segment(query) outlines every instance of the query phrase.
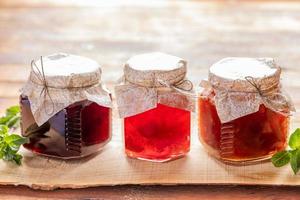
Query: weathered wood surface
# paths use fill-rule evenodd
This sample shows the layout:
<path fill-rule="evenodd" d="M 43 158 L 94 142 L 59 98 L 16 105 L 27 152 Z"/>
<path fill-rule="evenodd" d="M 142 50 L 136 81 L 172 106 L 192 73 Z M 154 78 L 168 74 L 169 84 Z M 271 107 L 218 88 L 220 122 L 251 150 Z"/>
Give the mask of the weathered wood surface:
<path fill-rule="evenodd" d="M 6 186 L 0 187 L 1 199 L 10 200 L 16 199 L 17 200 L 34 200 L 38 199 L 45 200 L 75 199 L 88 200 L 102 200 L 106 199 L 111 200 L 165 200 L 169 199 L 192 200 L 238 200 L 299 200 L 299 194 L 300 192 L 298 187 L 273 187 L 251 186 L 211 186 L 204 185 L 200 186 L 121 186 L 101 187 L 81 189 L 68 189 L 52 191 L 37 191 L 24 187 L 20 187 Z"/>
<path fill-rule="evenodd" d="M 0 8 L 0 111 L 12 104 L 16 104 L 18 100 L 18 91 L 28 76 L 30 59 L 58 51 L 83 55 L 97 60 L 103 67 L 103 79 L 108 85 L 110 89 L 120 75 L 123 63 L 132 55 L 150 51 L 161 51 L 181 56 L 189 61 L 189 75 L 194 83 L 198 84 L 199 80 L 207 76 L 207 69 L 211 64 L 224 57 L 231 56 L 273 57 L 283 66 L 283 82 L 294 100 L 296 107 L 300 107 L 300 69 L 298 65 L 300 61 L 300 2 L 294 1 L 167 1 L 154 1 L 150 3 L 134 1 L 129 4 L 112 1 L 101 2 L 93 0 L 83 2 L 75 0 L 63 2 L 56 0 L 52 1 L 20 0 L 1 0 Z M 300 192 L 298 188 L 264 188 L 262 192 L 259 188 L 245 187 L 217 187 L 213 186 L 169 187 L 136 187 L 132 188 L 125 187 L 77 190 L 78 198 L 92 197 L 96 196 L 97 191 L 102 191 L 103 197 L 112 199 L 161 198 L 168 191 L 186 199 L 215 197 L 221 199 L 222 195 L 229 196 L 236 199 L 246 197 L 243 192 L 258 194 L 252 198 L 273 197 L 283 197 L 290 194 L 289 199 L 296 199 Z M 15 188 L 9 187 L 0 188 L 8 198 L 15 198 L 14 192 L 23 192 L 28 199 L 51 194 L 42 192 L 37 193 L 22 187 Z M 51 193 L 54 197 L 65 198 L 74 194 L 69 190 Z M 297 126 L 300 121 L 298 112 L 292 119 L 292 128 Z M 126 196 L 129 191 L 130 195 Z"/>

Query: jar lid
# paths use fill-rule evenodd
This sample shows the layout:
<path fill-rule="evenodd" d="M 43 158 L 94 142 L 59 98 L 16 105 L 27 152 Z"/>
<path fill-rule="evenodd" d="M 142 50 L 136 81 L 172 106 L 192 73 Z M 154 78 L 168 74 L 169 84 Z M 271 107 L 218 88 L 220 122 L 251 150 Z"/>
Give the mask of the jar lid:
<path fill-rule="evenodd" d="M 152 53 L 147 53 L 134 56 L 127 61 L 124 68 L 124 77 L 127 82 L 138 85 L 146 87 L 161 87 L 165 85 L 161 83 L 165 83 L 171 85 L 175 84 L 181 81 L 185 78 L 186 74 L 186 61 L 178 57 L 163 53 L 157 52 Z"/>
<path fill-rule="evenodd" d="M 258 58 L 236 57 L 228 57 L 230 58 L 225 58 L 214 64 L 213 64 L 209 70 L 209 80 L 213 87 L 218 87 L 229 90 L 233 91 L 250 92 L 255 92 L 257 89 L 252 85 L 250 81 L 254 81 L 258 85 L 259 85 L 261 90 L 265 90 L 271 87 L 275 87 L 279 84 L 280 80 L 281 69 L 275 63 L 274 59 L 270 58 Z"/>
<path fill-rule="evenodd" d="M 178 57 L 158 52 L 148 53 L 134 56 L 127 61 L 124 67 L 124 71 L 123 82 L 115 87 L 115 91 L 119 114 L 121 118 L 131 116 L 156 108 L 158 103 L 172 107 L 190 111 L 194 111 L 195 106 L 193 86 L 192 82 L 186 79 L 186 61 Z"/>
<path fill-rule="evenodd" d="M 281 69 L 272 58 L 256 58 L 235 57 L 225 58 L 211 66 L 209 70 L 209 82 L 207 83 L 203 82 L 202 86 L 214 90 L 214 101 L 219 118 L 222 123 L 226 123 L 241 117 L 257 112 L 261 104 L 265 105 L 268 108 L 276 112 L 286 116 L 290 115 L 290 112 L 295 110 L 293 105 L 288 95 L 282 92 L 280 80 Z"/>
<path fill-rule="evenodd" d="M 59 53 L 43 57 L 36 61 L 32 61 L 31 66 L 31 70 L 29 78 L 27 82 L 21 90 L 22 94 L 28 97 L 33 115 L 36 122 L 39 126 L 44 123 L 57 113 L 72 104 L 78 102 L 87 100 L 106 107 L 111 107 L 111 100 L 110 93 L 101 84 L 101 70 L 99 65 L 94 61 L 84 57 L 62 53 Z"/>
<path fill-rule="evenodd" d="M 101 79 L 101 69 L 98 63 L 88 58 L 75 55 L 68 54 L 62 53 L 59 53 L 47 56 L 46 56 L 34 62 L 32 68 L 30 76 L 31 81 L 37 84 L 44 84 L 41 82 L 45 81 L 49 87 L 62 88 L 69 88 L 86 87 L 100 83 Z"/>

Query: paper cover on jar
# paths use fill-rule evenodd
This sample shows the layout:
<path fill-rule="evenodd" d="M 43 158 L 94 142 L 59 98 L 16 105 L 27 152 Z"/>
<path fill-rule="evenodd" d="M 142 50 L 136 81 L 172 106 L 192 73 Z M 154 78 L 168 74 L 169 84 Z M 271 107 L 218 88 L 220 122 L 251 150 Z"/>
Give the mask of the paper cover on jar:
<path fill-rule="evenodd" d="M 115 87 L 116 98 L 120 117 L 122 118 L 132 116 L 146 111 L 155 108 L 158 103 L 190 111 L 194 111 L 195 107 L 193 87 L 192 83 L 186 79 L 186 72 L 187 68 L 186 63 L 183 59 L 163 53 L 148 53 L 135 56 L 128 60 L 124 67 L 124 74 L 122 83 Z"/>
<path fill-rule="evenodd" d="M 283 90 L 280 83 L 281 68 L 277 66 L 274 60 L 270 58 L 225 58 L 213 65 L 210 69 L 208 82 L 204 81 L 201 85 L 207 89 L 211 89 L 215 92 L 214 100 L 217 112 L 222 123 L 229 122 L 233 120 L 256 112 L 259 110 L 259 106 L 262 104 L 274 111 L 285 115 L 289 115 L 291 111 L 296 111 L 288 95 Z"/>
<path fill-rule="evenodd" d="M 36 122 L 39 126 L 47 121 L 57 113 L 70 105 L 76 102 L 87 100 L 94 102 L 102 106 L 111 107 L 111 99 L 110 94 L 101 84 L 101 69 L 97 62 L 87 58 L 74 55 L 60 53 L 40 58 L 42 59 L 32 62 L 30 75 L 27 82 L 21 90 L 22 94 L 28 97 L 33 115 Z"/>

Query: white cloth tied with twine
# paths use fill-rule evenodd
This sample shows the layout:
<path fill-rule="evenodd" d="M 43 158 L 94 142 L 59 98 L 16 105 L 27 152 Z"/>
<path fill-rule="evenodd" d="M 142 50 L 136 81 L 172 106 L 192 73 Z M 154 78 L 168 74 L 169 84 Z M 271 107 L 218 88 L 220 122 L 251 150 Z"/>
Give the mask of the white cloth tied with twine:
<path fill-rule="evenodd" d="M 261 104 L 272 110 L 285 116 L 289 116 L 295 109 L 288 95 L 281 89 L 280 79 L 281 69 L 275 63 L 273 59 L 267 58 L 260 58 L 256 59 L 248 58 L 226 58 L 211 66 L 215 69 L 220 70 L 219 73 L 210 69 L 208 81 L 202 81 L 201 86 L 207 90 L 213 90 L 215 95 L 213 100 L 215 104 L 217 112 L 221 122 L 225 123 L 244 116 L 257 112 Z M 233 68 L 229 69 L 230 73 L 234 72 L 236 77 L 239 72 L 242 78 L 236 79 L 233 78 L 223 77 L 219 74 L 228 72 L 228 66 L 238 64 L 240 68 Z M 255 77 L 261 68 L 268 69 L 270 73 L 260 77 Z M 251 75 L 247 77 L 247 72 L 240 72 L 244 69 L 251 71 Z"/>
<path fill-rule="evenodd" d="M 39 126 L 46 122 L 53 116 L 60 111 L 74 103 L 86 100 L 93 102 L 106 107 L 111 107 L 112 104 L 110 94 L 101 84 L 101 70 L 98 64 L 94 61 L 83 57 L 65 54 L 60 53 L 44 57 L 37 61 L 32 61 L 31 66 L 31 70 L 29 78 L 27 82 L 21 90 L 23 96 L 27 96 L 30 102 L 31 110 L 36 122 Z"/>
<path fill-rule="evenodd" d="M 158 103 L 172 107 L 183 109 L 183 110 L 194 111 L 195 107 L 193 88 L 193 84 L 188 80 L 186 78 L 186 62 L 180 58 L 162 53 L 150 53 L 136 56 L 130 59 L 124 66 L 124 73 L 122 82 L 117 86 L 115 88 L 117 102 L 119 114 L 121 118 L 132 116 L 157 107 Z"/>

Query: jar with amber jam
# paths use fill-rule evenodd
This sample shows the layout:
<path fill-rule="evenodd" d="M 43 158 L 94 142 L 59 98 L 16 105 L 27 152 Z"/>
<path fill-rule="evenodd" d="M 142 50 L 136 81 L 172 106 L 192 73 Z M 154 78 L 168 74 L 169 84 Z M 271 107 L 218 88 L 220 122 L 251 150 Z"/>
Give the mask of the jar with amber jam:
<path fill-rule="evenodd" d="M 22 90 L 20 97 L 21 117 L 21 131 L 23 136 L 29 138 L 29 143 L 23 145 L 25 148 L 37 154 L 52 157 L 67 159 L 84 157 L 99 151 L 111 140 L 111 97 L 109 91 L 106 90 L 101 83 L 101 70 L 98 63 L 88 58 L 63 53 L 59 53 L 43 57 L 31 63 L 31 70 L 29 78 Z"/>
<path fill-rule="evenodd" d="M 191 122 L 191 111 L 193 111 L 195 104 L 194 99 L 189 96 L 192 94 L 192 83 L 186 79 L 186 61 L 178 57 L 158 52 L 137 55 L 128 60 L 124 67 L 123 83 L 115 87 L 116 97 L 120 116 L 123 118 L 123 126 L 125 149 L 127 156 L 138 159 L 159 162 L 169 161 L 184 156 L 189 152 L 190 146 Z"/>
<path fill-rule="evenodd" d="M 198 101 L 199 117 L 199 138 L 205 148 L 209 153 L 225 162 L 238 163 L 249 163 L 262 160 L 269 159 L 273 154 L 286 148 L 289 128 L 289 117 L 294 108 L 288 96 L 282 92 L 280 81 L 281 68 L 275 64 L 274 59 L 266 58 L 225 58 L 210 67 L 208 81 L 201 81 L 202 87 Z"/>

